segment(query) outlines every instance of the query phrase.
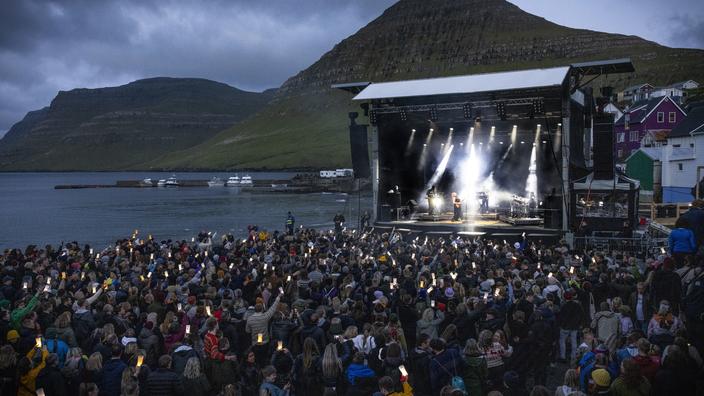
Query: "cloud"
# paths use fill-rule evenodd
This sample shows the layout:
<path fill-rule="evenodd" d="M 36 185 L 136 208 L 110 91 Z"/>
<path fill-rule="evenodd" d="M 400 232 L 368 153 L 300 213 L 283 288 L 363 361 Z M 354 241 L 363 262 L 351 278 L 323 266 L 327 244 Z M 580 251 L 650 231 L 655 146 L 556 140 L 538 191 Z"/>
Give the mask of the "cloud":
<path fill-rule="evenodd" d="M 86 0 L 62 1 L 24 0 L 8 3 L 0 15 L 0 135 L 29 111 L 46 106 L 59 90 L 68 90 L 79 87 L 98 87 L 124 84 L 137 79 L 156 76 L 199 77 L 224 82 L 242 89 L 258 91 L 281 85 L 285 79 L 306 68 L 337 43 L 371 21 L 396 0 L 309 0 L 304 2 L 284 0 L 226 0 L 200 1 L 152 0 L 98 1 Z"/>
<path fill-rule="evenodd" d="M 670 42 L 676 42 L 678 46 L 692 48 L 704 48 L 704 11 L 698 18 L 690 14 L 682 15 L 678 15 L 671 18 L 671 25 L 672 29 L 670 37 Z"/>

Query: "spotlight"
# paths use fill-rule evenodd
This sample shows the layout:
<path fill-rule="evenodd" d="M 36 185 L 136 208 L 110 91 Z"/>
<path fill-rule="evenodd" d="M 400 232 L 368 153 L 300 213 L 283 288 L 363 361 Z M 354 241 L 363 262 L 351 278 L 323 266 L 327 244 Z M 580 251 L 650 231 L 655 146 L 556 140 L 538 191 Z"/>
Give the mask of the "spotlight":
<path fill-rule="evenodd" d="M 472 113 L 472 106 L 470 103 L 466 103 L 464 104 L 463 105 L 463 115 L 465 119 L 471 119 L 473 114 Z"/>
<path fill-rule="evenodd" d="M 437 106 L 432 106 L 430 109 L 429 114 L 431 122 L 432 121 L 437 121 L 438 119 Z"/>
<path fill-rule="evenodd" d="M 427 147 L 427 143 L 426 145 L 424 142 L 423 147 Z"/>
<path fill-rule="evenodd" d="M 400 116 L 402 121 L 406 121 L 407 119 L 407 114 L 405 109 L 402 109 L 400 113 Z"/>
<path fill-rule="evenodd" d="M 436 209 L 441 209 L 442 207 L 443 201 L 441 197 L 434 196 L 436 197 L 431 198 L 433 205 Z"/>
<path fill-rule="evenodd" d="M 520 142 L 521 144 L 525 144 L 525 142 L 523 141 Z"/>
<path fill-rule="evenodd" d="M 496 110 L 497 114 L 500 119 L 505 121 L 507 117 L 506 114 L 506 108 L 504 103 L 502 102 L 500 102 L 496 104 Z"/>
<path fill-rule="evenodd" d="M 452 127 L 448 129 L 452 132 L 453 130 L 454 132 L 454 128 Z"/>
<path fill-rule="evenodd" d="M 462 142 L 460 142 L 460 146 L 463 146 L 465 144 Z"/>
<path fill-rule="evenodd" d="M 412 133 L 415 133 L 416 131 L 416 129 L 412 129 Z"/>
<path fill-rule="evenodd" d="M 505 143 L 502 141 L 498 142 L 503 145 Z"/>

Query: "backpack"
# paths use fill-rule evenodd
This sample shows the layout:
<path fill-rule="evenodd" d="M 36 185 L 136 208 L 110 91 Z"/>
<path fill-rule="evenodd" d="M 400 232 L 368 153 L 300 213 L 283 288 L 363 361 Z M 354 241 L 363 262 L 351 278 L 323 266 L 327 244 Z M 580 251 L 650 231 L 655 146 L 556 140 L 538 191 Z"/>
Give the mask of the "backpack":
<path fill-rule="evenodd" d="M 450 383 L 453 388 L 462 392 L 463 395 L 468 395 L 468 394 L 463 378 L 457 374 L 456 366 L 456 362 L 454 358 L 452 360 L 453 364 L 453 368 L 454 374 L 449 372 L 445 367 L 434 359 L 439 366 L 447 373 L 452 377 Z"/>
<path fill-rule="evenodd" d="M 691 289 L 685 296 L 683 300 L 684 313 L 688 319 L 693 321 L 704 322 L 704 272 L 691 282 Z"/>
<path fill-rule="evenodd" d="M 96 326 L 95 322 L 91 313 L 89 312 L 78 314 L 74 314 L 72 319 L 72 323 L 71 325 L 74 331 L 77 340 L 83 340 L 82 342 L 85 344 L 90 337 Z M 88 350 L 90 348 L 84 348 L 84 350 Z M 83 347 L 85 345 L 80 345 Z"/>

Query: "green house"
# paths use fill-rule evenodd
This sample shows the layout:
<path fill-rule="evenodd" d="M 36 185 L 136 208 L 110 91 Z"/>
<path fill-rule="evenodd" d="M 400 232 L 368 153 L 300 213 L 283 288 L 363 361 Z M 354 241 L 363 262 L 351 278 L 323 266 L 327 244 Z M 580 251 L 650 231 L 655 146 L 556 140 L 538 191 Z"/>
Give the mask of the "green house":
<path fill-rule="evenodd" d="M 626 173 L 628 177 L 638 180 L 640 183 L 641 189 L 647 191 L 653 191 L 655 161 L 661 161 L 662 147 L 643 147 L 632 153 L 625 161 L 626 167 Z"/>

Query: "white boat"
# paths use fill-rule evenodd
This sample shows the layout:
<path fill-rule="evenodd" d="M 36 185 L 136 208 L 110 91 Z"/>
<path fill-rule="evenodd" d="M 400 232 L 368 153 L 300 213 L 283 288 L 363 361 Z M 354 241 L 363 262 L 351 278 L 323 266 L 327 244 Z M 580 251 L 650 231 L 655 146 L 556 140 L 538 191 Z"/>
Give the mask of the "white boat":
<path fill-rule="evenodd" d="M 148 187 L 152 187 L 153 185 L 152 179 L 150 178 L 145 178 L 140 182 L 140 186 Z"/>
<path fill-rule="evenodd" d="M 239 187 L 241 183 L 240 184 L 240 180 L 238 176 L 232 176 L 231 178 L 230 176 L 225 184 L 225 186 L 230 187 Z"/>
<path fill-rule="evenodd" d="M 166 183 L 166 180 L 164 179 L 159 179 L 157 183 L 157 187 L 165 187 Z"/>
<path fill-rule="evenodd" d="M 179 186 L 179 184 L 175 176 L 171 176 L 166 180 L 165 185 L 167 187 L 175 187 Z"/>
<path fill-rule="evenodd" d="M 241 186 L 252 186 L 253 184 L 253 182 L 251 176 L 247 175 L 246 175 L 242 177 L 240 183 Z"/>
<path fill-rule="evenodd" d="M 221 179 L 217 177 L 213 177 L 209 182 L 208 180 L 208 186 L 211 187 L 220 187 L 224 185 L 224 183 Z"/>

